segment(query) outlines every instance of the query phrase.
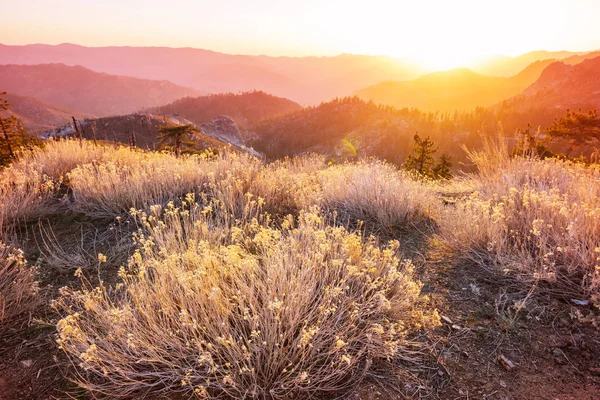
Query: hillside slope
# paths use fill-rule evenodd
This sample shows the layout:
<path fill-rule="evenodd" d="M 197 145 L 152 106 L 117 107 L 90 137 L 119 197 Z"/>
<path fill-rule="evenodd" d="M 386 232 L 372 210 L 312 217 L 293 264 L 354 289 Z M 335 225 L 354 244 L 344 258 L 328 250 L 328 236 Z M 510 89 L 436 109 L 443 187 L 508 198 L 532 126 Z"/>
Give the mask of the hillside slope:
<path fill-rule="evenodd" d="M 473 109 L 478 106 L 490 106 L 521 92 L 538 78 L 545 67 L 551 64 L 553 60 L 536 61 L 530 65 L 518 74 L 509 78 L 503 77 L 481 75 L 469 69 L 464 68 L 428 74 L 411 81 L 393 82 L 383 82 L 356 92 L 356 96 L 379 103 L 390 105 L 400 108 L 407 107 L 431 111 L 460 111 Z"/>
<path fill-rule="evenodd" d="M 587 109 L 600 108 L 600 57 L 586 60 L 576 65 L 569 65 L 562 62 L 555 62 L 545 69 L 538 80 L 520 94 L 506 101 L 503 106 L 508 109 L 519 111 L 535 108 L 541 108 L 558 110 L 575 109 L 582 108 Z"/>
<path fill-rule="evenodd" d="M 101 116 L 124 114 L 137 111 L 142 108 L 161 105 L 186 96 L 193 96 L 199 94 L 196 90 L 179 86 L 167 81 L 156 81 L 99 73 L 80 66 L 69 66 L 62 64 L 41 64 L 39 65 L 0 65 L 0 88 L 5 91 L 24 96 L 30 96 L 58 107 L 69 109 L 79 113 Z"/>
<path fill-rule="evenodd" d="M 287 99 L 274 96 L 261 91 L 254 91 L 239 94 L 227 93 L 196 97 L 186 97 L 169 104 L 151 109 L 148 111 L 158 115 L 178 115 L 191 121 L 196 124 L 200 124 L 208 122 L 220 115 L 226 115 L 233 119 L 240 126 L 245 126 L 261 119 L 298 110 L 302 108 L 299 104 Z"/>
<path fill-rule="evenodd" d="M 78 119 L 86 118 L 92 116 L 53 106 L 31 97 L 17 95 L 12 93 L 8 93 L 2 97 L 10 104 L 9 110 L 3 114 L 12 114 L 21 120 L 29 133 L 37 134 L 42 132 L 70 122 L 73 115 Z"/>
<path fill-rule="evenodd" d="M 137 113 L 133 114 L 81 120 L 78 124 L 82 137 L 89 140 L 122 143 L 144 149 L 155 150 L 160 150 L 159 128 L 170 125 L 196 125 L 186 119 L 176 116 L 159 116 L 147 113 Z M 201 125 L 197 125 L 198 131 L 190 138 L 196 150 L 222 148 L 230 144 L 234 147 L 250 153 L 256 156 L 260 156 L 260 154 L 250 149 L 245 149 L 246 145 L 235 122 L 229 117 L 221 115 L 209 122 Z M 40 136 L 44 139 L 71 137 L 76 136 L 72 123 L 68 123 L 57 128 L 43 132 Z"/>

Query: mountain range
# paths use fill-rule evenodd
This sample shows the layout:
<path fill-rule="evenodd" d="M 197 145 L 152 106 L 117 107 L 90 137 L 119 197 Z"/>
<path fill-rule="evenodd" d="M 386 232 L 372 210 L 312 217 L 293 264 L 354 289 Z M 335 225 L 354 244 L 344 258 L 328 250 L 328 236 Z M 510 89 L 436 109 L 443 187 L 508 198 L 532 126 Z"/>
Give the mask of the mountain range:
<path fill-rule="evenodd" d="M 521 93 L 505 101 L 503 106 L 508 110 L 525 112 L 533 107 L 541 109 L 551 109 L 563 112 L 567 109 L 593 109 L 600 108 L 600 56 L 592 59 L 583 60 L 580 64 L 572 65 L 562 62 L 555 62 L 545 69 L 538 80 Z"/>
<path fill-rule="evenodd" d="M 386 81 L 408 81 L 432 71 L 422 68 L 407 60 L 381 56 L 345 54 L 329 57 L 281 57 L 226 54 L 203 49 L 158 47 L 89 47 L 72 44 L 49 45 L 39 44 L 20 46 L 0 45 L 0 64 L 15 64 L 28 65 L 54 63 L 61 63 L 72 66 L 79 65 L 97 72 L 154 80 L 167 80 L 177 85 L 196 89 L 201 93 L 220 93 L 259 90 L 281 97 L 287 98 L 304 105 L 313 105 L 339 97 L 347 96 L 361 89 Z M 517 57 L 495 56 L 473 70 L 479 74 L 496 76 L 514 76 L 535 61 L 585 56 L 585 53 L 565 52 L 540 52 L 527 53 Z"/>
<path fill-rule="evenodd" d="M 182 97 L 198 95 L 198 90 L 182 87 L 164 80 L 151 80 L 120 76 L 96 72 L 81 66 L 69 66 L 62 64 L 40 64 L 38 65 L 0 65 L 0 88 L 5 91 L 23 96 L 30 96 L 57 107 L 67 109 L 73 112 L 98 116 L 105 116 L 131 113 L 143 108 L 161 105 Z"/>
<path fill-rule="evenodd" d="M 467 111 L 478 107 L 487 107 L 495 105 L 505 100 L 518 95 L 537 81 L 547 67 L 558 62 L 554 59 L 546 59 L 533 62 L 517 74 L 511 77 L 489 76 L 483 75 L 469 69 L 462 68 L 428 74 L 409 81 L 386 81 L 358 91 L 354 94 L 364 99 L 401 108 L 406 107 L 430 111 Z M 571 56 L 558 64 L 564 65 L 575 65 L 587 59 L 600 56 L 600 53 L 594 52 L 583 55 Z"/>

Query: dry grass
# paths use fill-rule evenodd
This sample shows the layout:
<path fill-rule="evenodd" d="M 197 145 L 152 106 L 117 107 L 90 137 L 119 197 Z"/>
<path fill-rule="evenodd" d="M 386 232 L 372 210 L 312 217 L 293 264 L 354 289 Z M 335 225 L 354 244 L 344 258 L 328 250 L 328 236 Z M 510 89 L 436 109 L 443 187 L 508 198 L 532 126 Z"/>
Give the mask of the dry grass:
<path fill-rule="evenodd" d="M 371 161 L 330 167 L 320 172 L 319 179 L 322 189 L 322 199 L 321 203 L 327 210 L 335 210 L 340 216 L 342 220 L 347 219 L 366 222 L 377 231 L 389 231 L 394 228 L 406 229 L 430 220 L 435 217 L 439 209 L 439 200 L 435 195 L 428 183 L 414 180 L 405 173 L 388 164 L 377 161 Z"/>
<path fill-rule="evenodd" d="M 341 395 L 357 385 L 369 374 L 374 363 L 387 363 L 392 374 L 394 362 L 411 356 L 404 350 L 406 333 L 423 325 L 436 325 L 438 314 L 422 312 L 419 281 L 414 280 L 412 264 L 396 259 L 397 241 L 381 248 L 371 239 L 366 240 L 341 228 L 328 227 L 316 210 L 302 212 L 297 223 L 289 216 L 278 230 L 270 226 L 267 217 L 259 215 L 257 201 L 247 201 L 242 219 L 227 217 L 226 208 L 201 207 L 189 196 L 184 209 L 153 207 L 151 215 L 138 214 L 137 218 L 148 233 L 138 237 L 139 250 L 120 274 L 123 281 L 116 293 L 102 286 L 77 292 L 66 290 L 55 306 L 64 316 L 59 325 L 60 345 L 83 370 L 80 384 L 92 391 L 110 396 L 132 397 L 145 392 L 215 398 L 305 398 L 317 395 Z"/>
<path fill-rule="evenodd" d="M 471 259 L 484 266 L 515 274 L 526 280 L 542 280 L 559 283 L 563 290 L 579 290 L 596 301 L 600 301 L 600 190 L 600 171 L 596 168 L 556 160 L 510 159 L 507 152 L 491 147 L 487 150 L 496 154 L 479 153 L 473 160 L 481 172 L 474 178 L 476 190 L 466 201 L 457 203 L 456 208 L 448 210 L 443 220 L 441 236 L 446 244 L 456 253 Z"/>
<path fill-rule="evenodd" d="M 38 291 L 38 287 L 35 278 L 36 273 L 35 269 L 28 266 L 21 251 L 6 245 L 0 241 L 0 335 L 6 332 L 6 330 L 21 321 L 21 317 L 34 310 L 39 303 L 36 297 Z"/>

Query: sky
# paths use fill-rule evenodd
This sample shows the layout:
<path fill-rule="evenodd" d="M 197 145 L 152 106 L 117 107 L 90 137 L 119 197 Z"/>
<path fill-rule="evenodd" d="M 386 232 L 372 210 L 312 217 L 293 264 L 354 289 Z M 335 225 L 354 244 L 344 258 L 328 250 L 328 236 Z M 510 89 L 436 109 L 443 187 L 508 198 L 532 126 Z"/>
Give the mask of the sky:
<path fill-rule="evenodd" d="M 600 11 L 600 0 L 324 0 L 93 0 L 0 0 L 3 18 L 0 28 L 0 44 L 29 44 L 34 43 L 57 44 L 66 42 L 92 46 L 124 45 L 141 46 L 195 47 L 235 54 L 259 54 L 296 56 L 319 55 L 335 55 L 344 53 L 385 55 L 412 60 L 427 67 L 451 67 L 471 64 L 486 55 L 499 54 L 514 56 L 533 50 L 561 50 L 582 51 L 600 49 L 600 24 L 596 22 Z"/>

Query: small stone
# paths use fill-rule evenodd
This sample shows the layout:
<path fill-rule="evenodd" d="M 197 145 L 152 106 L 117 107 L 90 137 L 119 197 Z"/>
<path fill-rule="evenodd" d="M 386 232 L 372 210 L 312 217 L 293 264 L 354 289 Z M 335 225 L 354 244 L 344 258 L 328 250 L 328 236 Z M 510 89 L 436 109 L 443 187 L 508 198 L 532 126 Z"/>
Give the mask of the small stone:
<path fill-rule="evenodd" d="M 24 360 L 20 362 L 21 366 L 25 368 L 29 368 L 33 365 L 33 361 L 31 360 Z"/>
<path fill-rule="evenodd" d="M 501 381 L 500 379 L 499 384 L 502 388 L 507 388 L 507 386 L 506 381 L 505 383 L 502 379 Z"/>
<path fill-rule="evenodd" d="M 571 300 L 574 304 L 582 306 L 586 306 L 589 305 L 589 300 L 571 299 Z"/>
<path fill-rule="evenodd" d="M 453 323 L 453 322 L 449 317 L 442 315 L 441 317 L 442 321 L 443 321 L 449 324 L 450 325 L 454 324 Z"/>
<path fill-rule="evenodd" d="M 554 348 L 552 351 L 552 355 L 555 357 L 561 357 L 563 354 L 562 350 L 558 348 Z"/>
<path fill-rule="evenodd" d="M 498 360 L 501 365 L 508 371 L 509 371 L 515 368 L 515 364 L 503 355 L 501 354 L 498 355 Z"/>

